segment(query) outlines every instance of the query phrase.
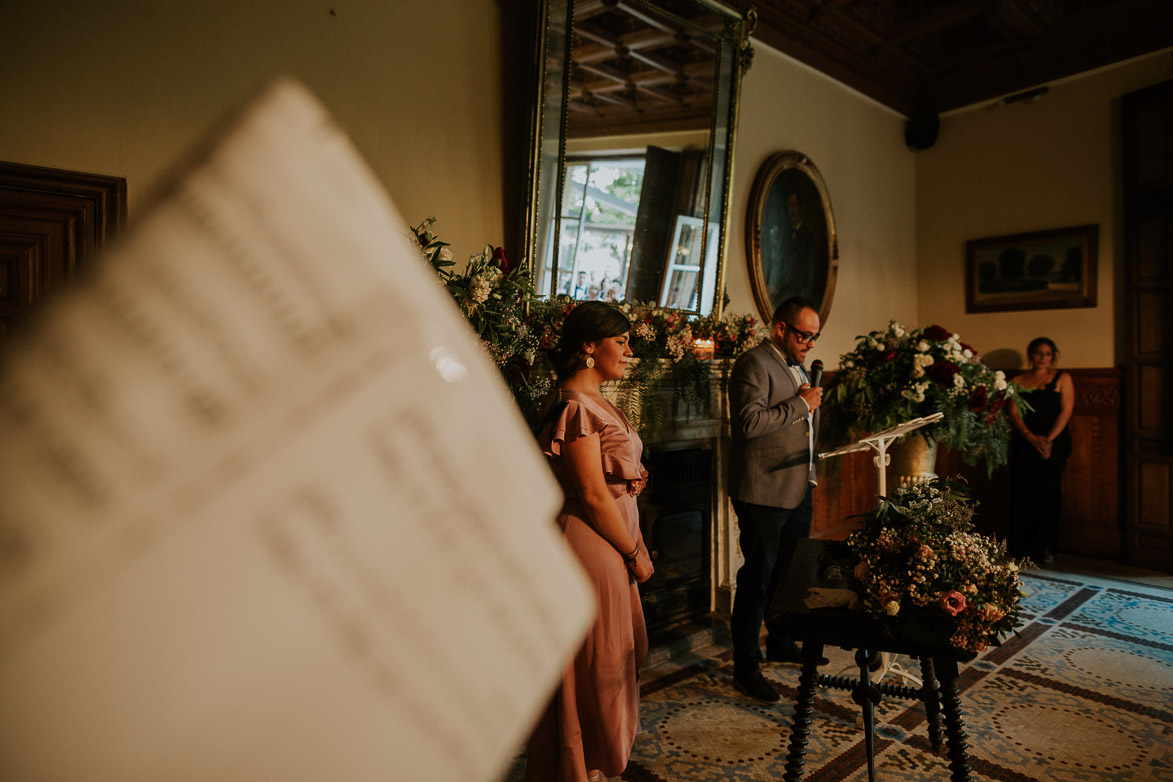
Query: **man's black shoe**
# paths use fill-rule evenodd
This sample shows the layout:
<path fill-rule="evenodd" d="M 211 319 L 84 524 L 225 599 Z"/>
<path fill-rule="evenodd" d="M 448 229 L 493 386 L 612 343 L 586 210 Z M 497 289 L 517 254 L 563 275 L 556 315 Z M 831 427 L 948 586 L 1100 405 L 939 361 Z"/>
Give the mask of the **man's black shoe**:
<path fill-rule="evenodd" d="M 795 663 L 799 664 L 803 663 L 803 658 L 801 650 L 797 645 L 793 643 L 781 650 L 767 650 L 766 660 L 770 662 L 783 663 Z M 829 659 L 825 657 L 821 657 L 818 663 L 819 666 L 824 666 L 829 664 Z"/>
<path fill-rule="evenodd" d="M 780 696 L 773 686 L 758 669 L 748 673 L 734 673 L 734 685 L 741 692 L 756 700 L 766 703 L 776 703 L 780 701 Z"/>

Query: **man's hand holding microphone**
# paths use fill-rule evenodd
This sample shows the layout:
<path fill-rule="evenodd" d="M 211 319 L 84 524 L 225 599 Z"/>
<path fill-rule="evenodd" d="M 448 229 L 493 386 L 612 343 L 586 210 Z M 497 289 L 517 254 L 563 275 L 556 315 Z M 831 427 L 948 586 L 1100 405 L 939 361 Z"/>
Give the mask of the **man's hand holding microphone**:
<path fill-rule="evenodd" d="M 812 412 L 820 406 L 823 394 L 823 389 L 821 386 L 821 379 L 823 372 L 823 362 L 819 359 L 812 361 L 810 377 L 811 382 L 802 385 L 799 390 L 799 394 L 806 402 Z"/>

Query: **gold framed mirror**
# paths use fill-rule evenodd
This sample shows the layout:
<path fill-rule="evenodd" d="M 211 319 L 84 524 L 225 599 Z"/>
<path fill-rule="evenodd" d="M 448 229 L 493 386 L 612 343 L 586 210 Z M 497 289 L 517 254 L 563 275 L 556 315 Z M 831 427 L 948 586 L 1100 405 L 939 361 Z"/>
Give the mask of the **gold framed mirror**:
<path fill-rule="evenodd" d="M 745 15 L 714 0 L 543 0 L 540 12 L 526 226 L 526 258 L 540 296 L 568 295 L 573 298 L 652 303 L 700 316 L 722 312 L 724 265 L 740 80 L 753 55 L 748 40 L 756 15 L 752 10 Z"/>

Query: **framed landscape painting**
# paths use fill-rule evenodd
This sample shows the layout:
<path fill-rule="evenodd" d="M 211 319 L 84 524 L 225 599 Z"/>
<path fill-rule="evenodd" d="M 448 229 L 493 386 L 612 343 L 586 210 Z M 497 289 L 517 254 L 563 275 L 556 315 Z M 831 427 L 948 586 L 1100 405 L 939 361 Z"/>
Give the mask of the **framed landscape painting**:
<path fill-rule="evenodd" d="M 1098 224 L 966 241 L 966 311 L 970 313 L 1023 310 L 1092 307 L 1097 306 L 1096 280 L 1098 249 Z"/>

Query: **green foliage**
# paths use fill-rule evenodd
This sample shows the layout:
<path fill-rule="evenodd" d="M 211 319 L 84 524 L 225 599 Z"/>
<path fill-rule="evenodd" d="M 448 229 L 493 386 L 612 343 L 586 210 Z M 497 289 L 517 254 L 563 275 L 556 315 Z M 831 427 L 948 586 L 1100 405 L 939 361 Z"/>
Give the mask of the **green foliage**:
<path fill-rule="evenodd" d="M 682 361 L 673 365 L 672 372 L 673 381 L 672 412 L 673 418 L 689 420 L 693 415 L 704 417 L 710 414 L 711 402 L 710 371 L 704 362 L 694 359 L 690 361 Z"/>
<path fill-rule="evenodd" d="M 457 273 L 451 269 L 454 265 L 448 244 L 439 240 L 432 229 L 437 219 L 430 217 L 411 230 L 411 236 L 482 341 L 482 345 L 503 373 L 519 360 L 529 361 L 539 343 L 526 321 L 526 310 L 536 297 L 531 276 L 507 257 L 502 248 L 489 245 L 471 256 L 463 272 Z"/>

